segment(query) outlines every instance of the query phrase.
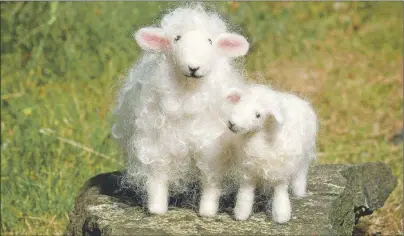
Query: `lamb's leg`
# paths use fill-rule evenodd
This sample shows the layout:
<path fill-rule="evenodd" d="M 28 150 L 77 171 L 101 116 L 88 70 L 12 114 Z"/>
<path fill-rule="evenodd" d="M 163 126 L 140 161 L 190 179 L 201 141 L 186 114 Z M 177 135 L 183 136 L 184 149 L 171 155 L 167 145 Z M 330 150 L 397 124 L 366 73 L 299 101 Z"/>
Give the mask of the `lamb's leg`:
<path fill-rule="evenodd" d="M 298 171 L 293 177 L 291 182 L 293 194 L 297 197 L 303 197 L 306 195 L 307 177 L 308 169 L 309 165 L 304 163 Z"/>
<path fill-rule="evenodd" d="M 164 175 L 159 175 L 157 176 L 153 176 L 149 178 L 148 183 L 147 189 L 148 199 L 148 206 L 149 212 L 153 214 L 157 214 L 161 215 L 166 213 L 168 209 L 168 182 Z"/>
<path fill-rule="evenodd" d="M 203 185 L 203 188 L 200 203 L 199 214 L 202 216 L 207 217 L 211 217 L 215 216 L 218 210 L 221 191 L 219 185 L 216 181 L 211 181 L 213 182 L 208 182 Z"/>
<path fill-rule="evenodd" d="M 274 195 L 272 203 L 272 218 L 275 222 L 280 223 L 285 223 L 289 221 L 291 217 L 291 206 L 289 198 L 288 190 L 288 186 L 287 182 L 284 182 L 280 183 L 274 187 Z"/>
<path fill-rule="evenodd" d="M 255 183 L 250 179 L 246 180 L 243 180 L 238 191 L 235 209 L 234 210 L 235 218 L 238 220 L 247 220 L 249 217 L 252 211 L 254 201 Z"/>

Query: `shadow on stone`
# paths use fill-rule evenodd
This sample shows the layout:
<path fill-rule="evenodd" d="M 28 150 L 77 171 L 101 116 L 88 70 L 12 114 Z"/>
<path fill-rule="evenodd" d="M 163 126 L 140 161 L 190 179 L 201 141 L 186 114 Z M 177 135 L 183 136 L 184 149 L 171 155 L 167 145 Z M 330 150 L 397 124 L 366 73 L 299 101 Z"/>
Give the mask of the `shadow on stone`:
<path fill-rule="evenodd" d="M 145 212 L 147 203 L 146 194 L 135 188 L 123 187 L 122 182 L 125 172 L 123 171 L 116 171 L 114 172 L 100 174 L 88 180 L 84 186 L 82 192 L 89 188 L 93 188 L 97 189 L 99 194 L 112 197 L 115 201 L 126 204 L 130 206 L 138 206 L 143 208 Z M 188 189 L 186 193 L 175 194 L 171 194 L 169 198 L 169 207 L 176 207 L 190 209 L 197 211 L 198 209 L 198 204 L 201 193 L 200 183 L 193 183 L 186 188 Z M 219 213 L 226 213 L 232 215 L 236 199 L 236 191 L 232 191 L 220 197 L 220 205 Z M 257 190 L 256 193 L 256 198 L 253 211 L 255 213 L 268 211 L 268 201 L 271 197 L 266 195 L 261 191 Z"/>

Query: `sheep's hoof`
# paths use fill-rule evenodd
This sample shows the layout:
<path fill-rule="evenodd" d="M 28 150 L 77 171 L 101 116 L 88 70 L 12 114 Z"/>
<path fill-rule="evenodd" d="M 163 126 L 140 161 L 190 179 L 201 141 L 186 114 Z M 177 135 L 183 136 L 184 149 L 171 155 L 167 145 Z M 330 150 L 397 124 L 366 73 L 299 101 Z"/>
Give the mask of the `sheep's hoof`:
<path fill-rule="evenodd" d="M 211 209 L 207 208 L 200 208 L 199 213 L 200 216 L 205 217 L 214 217 L 216 215 L 217 211 L 216 209 L 210 208 Z"/>
<path fill-rule="evenodd" d="M 215 216 L 216 216 L 216 212 L 210 211 L 200 211 L 199 214 L 202 218 L 203 217 L 211 218 Z"/>
<path fill-rule="evenodd" d="M 212 199 L 202 197 L 199 208 L 199 215 L 203 217 L 213 217 L 217 214 L 218 208 L 218 200 L 210 200 Z"/>
<path fill-rule="evenodd" d="M 148 209 L 151 214 L 162 215 L 166 213 L 167 213 L 168 209 L 168 207 L 160 204 L 154 204 L 150 205 Z"/>
<path fill-rule="evenodd" d="M 244 210 L 240 207 L 236 206 L 234 210 L 234 216 L 236 220 L 243 221 L 247 220 L 249 218 L 251 211 L 247 209 L 246 211 L 244 208 Z"/>
<path fill-rule="evenodd" d="M 236 220 L 240 221 L 244 221 L 248 219 L 250 215 L 251 214 L 247 214 L 235 213 L 235 214 L 234 216 Z"/>

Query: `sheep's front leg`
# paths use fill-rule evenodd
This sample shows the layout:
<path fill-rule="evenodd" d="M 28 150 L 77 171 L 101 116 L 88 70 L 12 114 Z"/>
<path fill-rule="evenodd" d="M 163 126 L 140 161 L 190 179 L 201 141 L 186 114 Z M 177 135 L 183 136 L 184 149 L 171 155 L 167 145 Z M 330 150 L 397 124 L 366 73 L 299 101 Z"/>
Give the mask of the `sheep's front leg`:
<path fill-rule="evenodd" d="M 212 181 L 207 181 L 203 184 L 203 188 L 200 202 L 199 215 L 205 217 L 212 217 L 216 215 L 219 207 L 219 201 L 221 193 L 221 190 L 218 182 L 216 181 L 210 180 Z"/>
<path fill-rule="evenodd" d="M 274 187 L 274 195 L 272 203 L 272 218 L 275 222 L 280 223 L 285 223 L 289 221 L 291 217 L 291 206 L 289 198 L 288 189 L 288 185 L 286 181 L 281 183 L 280 183 Z"/>
<path fill-rule="evenodd" d="M 238 191 L 235 209 L 234 210 L 235 218 L 238 220 L 247 220 L 249 217 L 252 211 L 254 201 L 255 183 L 250 179 L 246 179 L 241 182 L 240 187 Z"/>
<path fill-rule="evenodd" d="M 293 194 L 297 197 L 303 197 L 306 195 L 307 177 L 308 169 L 309 165 L 308 164 L 304 164 L 293 177 L 291 182 Z"/>
<path fill-rule="evenodd" d="M 212 217 L 216 215 L 219 207 L 219 203 L 221 192 L 221 188 L 220 184 L 221 178 L 221 172 L 222 166 L 220 161 L 218 161 L 221 156 L 221 150 L 218 142 L 211 145 L 207 145 L 202 151 L 202 159 L 199 161 L 198 166 L 202 173 L 202 193 L 200 201 L 199 212 L 200 216 L 208 217 Z"/>
<path fill-rule="evenodd" d="M 148 181 L 147 191 L 148 197 L 148 208 L 150 213 L 155 214 L 161 215 L 166 213 L 168 210 L 168 183 L 167 179 L 165 175 L 159 174 L 160 175 L 155 175 L 150 177 Z"/>

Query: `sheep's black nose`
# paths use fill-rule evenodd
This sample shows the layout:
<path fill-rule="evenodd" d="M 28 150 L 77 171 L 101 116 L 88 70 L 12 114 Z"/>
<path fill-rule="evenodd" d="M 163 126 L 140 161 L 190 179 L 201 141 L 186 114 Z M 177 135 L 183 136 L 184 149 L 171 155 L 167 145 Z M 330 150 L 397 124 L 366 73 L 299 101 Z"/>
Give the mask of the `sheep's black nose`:
<path fill-rule="evenodd" d="M 196 73 L 195 72 L 200 68 L 198 67 L 194 68 L 189 66 L 188 67 L 192 75 Z"/>

